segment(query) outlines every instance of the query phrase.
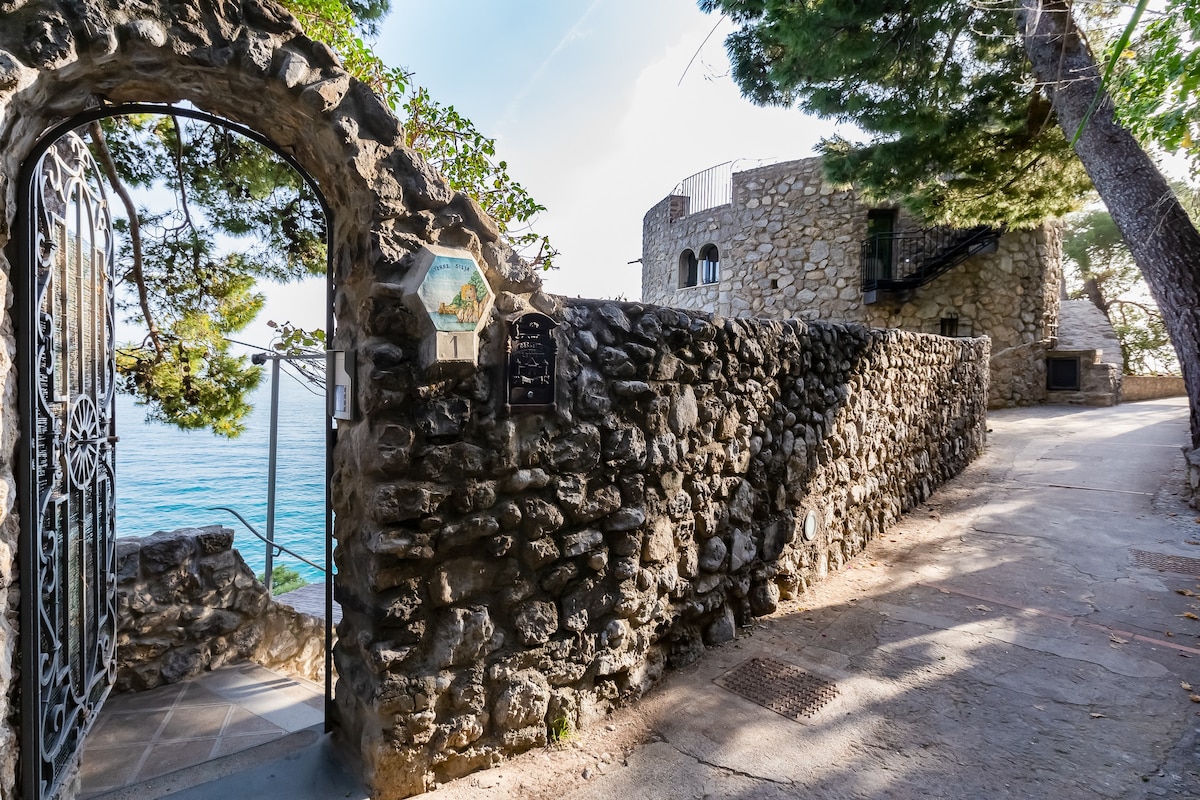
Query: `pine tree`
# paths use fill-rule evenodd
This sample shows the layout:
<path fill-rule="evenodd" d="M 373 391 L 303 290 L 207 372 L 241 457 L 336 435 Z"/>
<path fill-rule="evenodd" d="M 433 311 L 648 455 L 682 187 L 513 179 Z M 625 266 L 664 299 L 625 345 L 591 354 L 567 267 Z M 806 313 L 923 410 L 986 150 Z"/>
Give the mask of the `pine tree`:
<path fill-rule="evenodd" d="M 867 144 L 836 138 L 822 143 L 828 174 L 836 181 L 857 186 L 876 199 L 902 198 L 911 211 L 930 222 L 967 227 L 983 224 L 1025 227 L 1073 209 L 1090 184 L 1054 121 L 1050 104 L 1036 88 L 1009 9 L 941 0 L 898 1 L 820 0 L 816 2 L 701 0 L 702 9 L 722 11 L 742 26 L 727 39 L 735 79 L 747 97 L 759 104 L 793 106 L 819 116 L 852 122 L 873 138 Z"/>
<path fill-rule="evenodd" d="M 1146 151 L 1117 118 L 1098 63 L 1066 0 L 1022 0 L 1014 5 L 927 0 L 700 0 L 701 9 L 727 14 L 740 28 L 726 40 L 736 79 L 746 96 L 758 103 L 790 105 L 857 124 L 873 138 L 861 145 L 839 140 L 825 143 L 831 175 L 878 195 L 900 195 L 910 207 L 930 220 L 963 225 L 981 222 L 1026 225 L 1071 208 L 1088 188 L 1080 167 L 1106 204 L 1159 306 L 1177 353 L 1190 398 L 1192 447 L 1200 450 L 1200 235 Z M 1174 4 L 1195 10 L 1196 0 L 1179 0 Z"/>
<path fill-rule="evenodd" d="M 1073 299 L 1087 299 L 1108 318 L 1120 343 L 1123 370 L 1126 375 L 1144 375 L 1178 371 L 1173 348 L 1160 312 L 1147 292 L 1145 284 L 1110 214 L 1103 210 L 1093 209 L 1068 216 L 1063 240 L 1065 284 L 1068 296 Z"/>

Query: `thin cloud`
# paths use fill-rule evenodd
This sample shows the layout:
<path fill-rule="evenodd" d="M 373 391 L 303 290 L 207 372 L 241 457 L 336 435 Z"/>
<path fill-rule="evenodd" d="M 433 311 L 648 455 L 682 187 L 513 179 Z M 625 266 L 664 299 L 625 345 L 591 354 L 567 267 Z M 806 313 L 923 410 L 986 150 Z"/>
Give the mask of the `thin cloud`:
<path fill-rule="evenodd" d="M 582 37 L 582 26 L 595 9 L 602 4 L 605 0 L 594 0 L 591 4 L 564 35 L 521 88 L 508 103 L 497 125 L 501 130 L 515 118 L 519 107 L 530 94 L 559 53 L 563 51 L 570 43 Z"/>

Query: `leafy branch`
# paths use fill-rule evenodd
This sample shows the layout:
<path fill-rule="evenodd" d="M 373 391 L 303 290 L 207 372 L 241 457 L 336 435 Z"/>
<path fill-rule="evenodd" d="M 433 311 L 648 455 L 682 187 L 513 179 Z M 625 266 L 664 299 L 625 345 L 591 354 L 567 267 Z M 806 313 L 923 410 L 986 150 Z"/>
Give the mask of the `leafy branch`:
<path fill-rule="evenodd" d="M 117 368 L 122 387 L 150 408 L 150 416 L 187 429 L 207 427 L 222 435 L 235 436 L 244 428 L 249 393 L 262 381 L 262 370 L 231 350 L 231 336 L 244 329 L 262 309 L 264 300 L 256 285 L 263 280 L 284 282 L 325 274 L 327 233 L 319 204 L 300 176 L 269 150 L 222 127 L 175 116 L 142 114 L 110 118 L 90 126 L 93 150 L 126 214 L 114 224 L 122 236 L 117 263 L 128 266 L 116 281 L 131 290 L 118 295 L 117 308 L 148 331 L 140 343 L 122 343 L 117 350 Z M 508 164 L 497 156 L 495 144 L 452 106 L 437 103 L 401 69 L 385 65 L 364 38 L 377 32 L 376 22 L 389 6 L 387 0 L 286 0 L 308 35 L 331 46 L 346 69 L 382 97 L 404 123 L 405 142 L 444 174 L 453 187 L 475 198 L 517 251 L 530 254 L 532 263 L 550 269 L 556 252 L 546 237 L 531 230 L 537 214 L 544 210 L 509 173 Z M 324 348 L 325 331 L 305 331 L 285 323 L 277 326 L 272 349 L 283 354 Z M 176 198 L 173 209 L 147 203 L 165 190 Z"/>
<path fill-rule="evenodd" d="M 140 308 L 148 333 L 148 338 L 158 358 L 163 358 L 165 351 L 154 315 L 151 310 L 144 270 L 144 258 L 140 222 L 136 205 L 128 188 L 120 176 L 99 122 L 92 122 L 88 128 L 98 160 L 110 184 L 124 206 L 128 221 L 129 245 L 132 257 L 130 275 L 134 280 Z"/>
<path fill-rule="evenodd" d="M 338 0 L 286 0 L 285 5 L 295 14 L 309 36 L 329 45 L 339 56 L 346 70 L 372 88 L 402 119 L 405 145 L 417 151 L 446 177 L 452 187 L 473 197 L 496 223 L 513 248 L 535 266 L 550 270 L 558 253 L 547 236 L 534 232 L 529 226 L 544 208 L 509 174 L 507 161 L 497 158 L 495 140 L 479 131 L 471 120 L 458 112 L 453 105 L 444 105 L 433 99 L 426 88 L 412 85 L 410 73 L 385 64 L 358 33 L 361 29 L 351 7 Z"/>

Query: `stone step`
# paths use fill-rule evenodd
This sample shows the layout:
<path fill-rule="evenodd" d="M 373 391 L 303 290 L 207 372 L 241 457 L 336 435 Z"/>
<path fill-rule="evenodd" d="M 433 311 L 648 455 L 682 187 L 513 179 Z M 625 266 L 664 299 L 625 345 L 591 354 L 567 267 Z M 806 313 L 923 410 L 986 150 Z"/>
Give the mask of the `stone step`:
<path fill-rule="evenodd" d="M 326 585 L 324 581 L 308 584 L 302 587 L 274 597 L 275 602 L 287 605 L 300 612 L 323 620 L 325 616 L 325 599 Z M 341 606 L 335 602 L 333 606 L 333 621 L 335 625 L 341 620 Z"/>

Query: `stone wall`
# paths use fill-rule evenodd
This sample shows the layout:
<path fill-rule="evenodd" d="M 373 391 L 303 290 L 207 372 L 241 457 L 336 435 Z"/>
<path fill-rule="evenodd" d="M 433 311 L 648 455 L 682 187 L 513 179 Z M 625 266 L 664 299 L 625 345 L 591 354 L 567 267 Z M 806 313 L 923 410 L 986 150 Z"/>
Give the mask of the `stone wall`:
<path fill-rule="evenodd" d="M 420 386 L 407 353 L 379 342 L 364 348 L 365 403 L 372 417 L 337 443 L 359 459 L 357 470 L 334 479 L 340 506 L 360 513 L 338 517 L 338 599 L 342 606 L 336 699 L 342 720 L 379 738 L 363 755 L 380 797 L 400 797 L 498 761 L 500 756 L 543 744 L 556 719 L 584 726 L 618 702 L 639 696 L 666 667 L 691 663 L 709 645 L 733 639 L 739 628 L 855 555 L 902 513 L 963 467 L 984 445 L 988 342 L 834 324 L 735 319 L 636 304 L 572 301 L 547 311 L 560 321 L 557 412 L 510 415 L 503 411 L 501 328 L 492 327 L 480 371 L 455 383 Z"/>
<path fill-rule="evenodd" d="M 992 371 L 989 402 L 992 407 L 1033 404 L 1045 400 L 1045 353 L 1058 329 L 1058 289 L 1061 278 L 1061 241 L 1057 225 L 1004 234 L 995 253 L 977 255 L 907 296 L 864 304 L 860 276 L 861 244 L 867 237 L 867 214 L 873 208 L 851 190 L 834 187 L 824 180 L 820 159 L 810 158 L 734 173 L 732 203 L 678 218 L 681 198 L 668 197 L 651 209 L 643 220 L 643 301 L 728 315 L 852 322 L 938 334 L 943 319 L 956 319 L 958 335 L 992 338 Z M 679 288 L 679 255 L 687 248 L 695 252 L 710 242 L 720 248 L 720 279 L 716 284 Z M 897 230 L 915 228 L 916 223 L 901 213 Z"/>
<path fill-rule="evenodd" d="M 1122 378 L 1120 401 L 1129 402 L 1187 396 L 1186 386 L 1182 377 L 1168 376 L 1133 376 L 1127 375 Z"/>
<path fill-rule="evenodd" d="M 403 145 L 403 130 L 385 103 L 345 72 L 327 47 L 306 38 L 297 22 L 269 1 L 24 0 L 0 5 L 0 281 L 17 309 L 31 295 L 16 224 L 25 189 L 18 178 L 52 127 L 124 102 L 188 103 L 264 134 L 314 179 L 330 211 L 329 250 L 337 325 L 331 346 L 357 354 L 356 418 L 339 422 L 332 495 L 338 541 L 336 590 L 344 612 L 336 648 L 340 734 L 359 754 L 374 797 L 399 797 L 544 741 L 546 725 L 562 716 L 579 724 L 646 687 L 667 663 L 683 664 L 748 618 L 842 562 L 977 453 L 983 442 L 988 344 L 846 325 L 721 319 L 631 304 L 559 304 L 503 243 L 497 225 Z M 37 575 L 18 576 L 18 514 L 35 504 L 18 464 L 19 393 L 37 371 L 15 310 L 0 321 L 0 478 L 10 497 L 0 519 L 0 800 L 17 797 L 18 701 L 31 677 L 18 660 L 18 599 L 43 589 Z M 494 317 L 483 333 L 481 369 L 433 377 L 418 365 L 422 334 L 401 300 L 415 254 L 425 244 L 467 249 L 478 260 L 497 296 Z M 561 319 L 558 410 L 542 415 L 508 415 L 500 382 L 506 321 L 531 306 Z M 816 523 L 811 540 L 797 531 L 811 512 Z M 226 616 L 211 615 L 218 632 Z"/>
<path fill-rule="evenodd" d="M 323 683 L 325 668 L 325 623 L 274 601 L 233 546 L 234 532 L 228 528 L 214 526 L 156 533 L 146 537 L 124 537 L 117 541 L 117 673 L 114 691 L 136 691 L 173 683 L 238 660 L 250 660 L 282 673 Z"/>

